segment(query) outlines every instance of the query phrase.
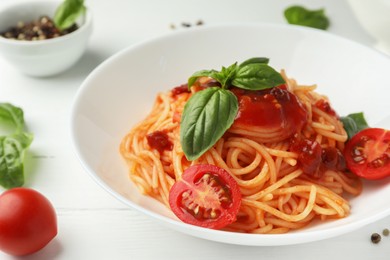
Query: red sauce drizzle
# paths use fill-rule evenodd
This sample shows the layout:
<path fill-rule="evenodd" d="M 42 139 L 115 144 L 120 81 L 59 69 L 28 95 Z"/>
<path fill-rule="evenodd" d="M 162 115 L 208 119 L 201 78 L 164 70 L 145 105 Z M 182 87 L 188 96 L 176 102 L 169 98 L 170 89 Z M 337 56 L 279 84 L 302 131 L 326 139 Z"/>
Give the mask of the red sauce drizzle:
<path fill-rule="evenodd" d="M 154 149 L 158 150 L 160 154 L 164 152 L 164 150 L 166 150 L 170 151 L 173 149 L 173 145 L 168 136 L 165 132 L 161 131 L 156 131 L 151 133 L 146 136 L 149 146 Z"/>
<path fill-rule="evenodd" d="M 302 169 L 304 173 L 311 175 L 315 177 L 320 177 L 319 166 L 320 168 L 322 151 L 321 145 L 318 142 L 309 140 L 310 139 L 300 138 L 297 134 L 291 140 L 290 150 L 299 154 L 297 160 L 301 169 Z"/>
<path fill-rule="evenodd" d="M 299 154 L 297 160 L 300 167 L 304 173 L 316 178 L 320 178 L 326 170 L 337 170 L 342 171 L 346 170 L 346 164 L 345 159 L 341 151 L 334 147 L 326 147 L 322 148 L 318 142 L 304 138 L 300 137 L 296 133 L 290 142 L 290 150 Z"/>
<path fill-rule="evenodd" d="M 345 158 L 340 150 L 334 147 L 325 147 L 327 148 L 322 148 L 322 160 L 323 166 L 327 169 L 343 171 L 347 170 Z"/>
<path fill-rule="evenodd" d="M 234 123 L 246 126 L 254 126 L 273 129 L 278 128 L 282 128 L 287 132 L 287 137 L 288 137 L 297 132 L 299 132 L 307 121 L 308 117 L 307 112 L 301 103 L 295 95 L 287 90 L 285 85 L 268 89 L 255 91 L 236 88 L 232 88 L 231 91 L 237 96 L 239 103 L 239 111 Z"/>
<path fill-rule="evenodd" d="M 315 104 L 316 107 L 328 114 L 332 116 L 337 116 L 336 112 L 335 111 L 331 106 L 328 101 L 327 101 L 323 99 L 319 99 Z"/>
<path fill-rule="evenodd" d="M 190 92 L 188 88 L 188 85 L 186 84 L 182 84 L 182 85 L 175 87 L 171 90 L 173 96 L 174 96 L 184 93 L 188 93 Z"/>
<path fill-rule="evenodd" d="M 220 83 L 213 79 L 211 79 L 203 83 L 199 82 L 200 81 L 195 82 L 193 86 L 192 87 L 195 92 L 197 92 L 209 87 L 213 87 L 220 86 Z M 179 95 L 183 93 L 189 93 L 191 92 L 188 87 L 188 84 L 186 83 L 179 86 L 175 87 L 171 90 L 173 96 Z"/>

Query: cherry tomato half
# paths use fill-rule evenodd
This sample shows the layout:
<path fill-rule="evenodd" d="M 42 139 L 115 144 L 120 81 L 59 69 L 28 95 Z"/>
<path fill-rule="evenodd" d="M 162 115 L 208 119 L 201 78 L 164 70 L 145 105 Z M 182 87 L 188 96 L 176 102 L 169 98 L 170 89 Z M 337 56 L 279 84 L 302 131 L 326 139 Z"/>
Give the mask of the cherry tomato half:
<path fill-rule="evenodd" d="M 241 194 L 237 183 L 227 171 L 214 165 L 194 165 L 185 170 L 181 180 L 177 181 L 171 188 L 169 196 L 169 203 L 172 210 L 179 219 L 186 223 L 198 226 L 214 229 L 220 229 L 236 220 L 236 216 L 239 210 L 241 203 Z"/>
<path fill-rule="evenodd" d="M 40 193 L 32 189 L 24 188 L 13 188 L 0 195 L 0 249 L 8 254 L 21 256 L 33 253 L 41 249 L 49 243 L 57 235 L 57 223 L 55 211 L 51 203 Z"/>
<path fill-rule="evenodd" d="M 368 128 L 359 132 L 348 141 L 345 148 L 344 153 L 347 165 L 350 171 L 363 178 L 372 180 L 381 179 L 390 176 L 390 131 L 378 128 Z"/>

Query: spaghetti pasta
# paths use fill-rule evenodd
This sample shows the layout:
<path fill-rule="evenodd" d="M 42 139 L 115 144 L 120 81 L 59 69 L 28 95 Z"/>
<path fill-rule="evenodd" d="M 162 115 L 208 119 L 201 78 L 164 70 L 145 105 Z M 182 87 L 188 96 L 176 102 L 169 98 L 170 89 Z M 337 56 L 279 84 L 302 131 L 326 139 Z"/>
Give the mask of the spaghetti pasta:
<path fill-rule="evenodd" d="M 158 94 L 153 108 L 149 115 L 126 135 L 121 142 L 120 151 L 128 166 L 130 179 L 134 182 L 141 192 L 158 200 L 169 207 L 169 191 L 173 184 L 180 179 L 185 169 L 196 164 L 212 164 L 224 169 L 235 179 L 242 195 L 242 202 L 236 221 L 223 229 L 231 231 L 267 234 L 283 233 L 304 227 L 316 219 L 321 220 L 343 218 L 350 214 L 350 206 L 346 194 L 359 195 L 363 188 L 360 180 L 344 171 L 326 168 L 320 176 L 313 176 L 304 172 L 299 163 L 299 153 L 291 149 L 291 138 L 279 138 L 283 131 L 282 127 L 271 132 L 266 129 L 241 128 L 236 126 L 230 128 L 224 136 L 212 147 L 199 158 L 193 161 L 187 161 L 180 143 L 180 116 L 187 101 L 196 90 L 193 86 L 192 92 L 183 92 L 176 95 L 172 91 Z M 338 118 L 315 105 L 319 101 L 328 101 L 326 97 L 315 92 L 316 86 L 305 86 L 299 85 L 282 71 L 281 74 L 285 80 L 287 90 L 295 95 L 308 113 L 307 122 L 302 129 L 300 135 L 315 141 L 323 148 L 335 147 L 342 151 L 347 138 L 347 134 Z M 172 145 L 171 149 L 160 150 L 151 148 L 147 136 L 156 132 L 164 134 Z"/>

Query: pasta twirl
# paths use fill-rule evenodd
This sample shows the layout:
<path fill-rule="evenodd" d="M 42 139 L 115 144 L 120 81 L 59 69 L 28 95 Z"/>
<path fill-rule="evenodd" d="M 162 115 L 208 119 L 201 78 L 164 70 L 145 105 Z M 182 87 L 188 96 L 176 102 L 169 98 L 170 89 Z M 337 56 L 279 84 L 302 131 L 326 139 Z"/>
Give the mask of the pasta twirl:
<path fill-rule="evenodd" d="M 125 136 L 120 146 L 120 151 L 128 166 L 130 179 L 135 183 L 141 192 L 158 200 L 169 207 L 169 190 L 189 166 L 197 164 L 211 164 L 226 169 L 238 184 L 243 198 L 236 221 L 224 228 L 229 231 L 255 233 L 274 234 L 302 228 L 316 219 L 321 220 L 343 218 L 350 214 L 350 205 L 347 199 L 348 194 L 357 196 L 362 191 L 362 185 L 359 179 L 343 171 L 331 169 L 324 170 L 320 177 L 304 173 L 299 163 L 299 154 L 291 149 L 291 139 L 272 141 L 284 130 L 264 131 L 249 128 L 231 127 L 217 143 L 198 159 L 194 161 L 187 161 L 180 143 L 180 117 L 185 104 L 196 89 L 192 87 L 192 92 L 184 92 L 177 95 L 171 91 L 158 94 L 153 108 L 149 115 Z M 318 102 L 327 98 L 315 92 L 316 86 L 306 86 L 298 85 L 295 80 L 288 78 L 282 70 L 282 75 L 286 82 L 286 88 L 298 98 L 307 112 L 308 120 L 299 134 L 304 137 L 314 140 L 324 148 L 333 147 L 343 150 L 347 135 L 338 117 L 326 112 L 317 106 Z M 146 136 L 157 132 L 165 134 L 172 145 L 171 149 L 159 151 L 150 147 Z"/>

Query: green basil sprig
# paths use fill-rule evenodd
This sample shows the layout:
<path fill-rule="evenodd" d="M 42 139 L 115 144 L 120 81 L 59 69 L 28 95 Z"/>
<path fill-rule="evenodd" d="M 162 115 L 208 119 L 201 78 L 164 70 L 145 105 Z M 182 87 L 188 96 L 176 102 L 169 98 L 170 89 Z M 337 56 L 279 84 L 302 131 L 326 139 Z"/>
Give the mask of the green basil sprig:
<path fill-rule="evenodd" d="M 0 103 L 0 122 L 6 124 L 10 124 L 16 129 L 11 135 L 0 136 L 0 185 L 7 189 L 22 186 L 24 183 L 24 168 L 23 164 L 25 151 L 30 145 L 33 139 L 33 135 L 30 133 L 24 132 L 25 123 L 24 122 L 23 110 L 9 103 Z"/>
<path fill-rule="evenodd" d="M 181 121 L 180 138 L 183 150 L 188 160 L 194 160 L 198 158 L 216 143 L 233 123 L 238 111 L 238 101 L 236 97 L 228 88 L 232 86 L 248 90 L 260 90 L 274 87 L 286 83 L 281 75 L 268 65 L 269 58 L 256 57 L 247 60 L 240 64 L 235 63 L 227 67 L 222 67 L 221 71 L 213 70 L 203 70 L 196 72 L 189 78 L 188 83 L 189 88 L 201 77 L 208 77 L 212 78 L 220 83 L 221 87 L 210 87 L 195 93 L 188 101 L 184 108 Z"/>
<path fill-rule="evenodd" d="M 314 10 L 309 10 L 301 6 L 291 6 L 284 11 L 284 15 L 288 22 L 288 23 L 298 25 L 310 27 L 325 30 L 328 28 L 330 23 L 328 18 L 325 14 L 325 10 L 324 9 Z"/>
<path fill-rule="evenodd" d="M 363 112 L 358 112 L 360 113 L 353 113 L 346 116 L 340 118 L 347 133 L 349 139 L 362 130 L 369 127 L 368 123 L 366 121 Z"/>
<path fill-rule="evenodd" d="M 238 110 L 238 104 L 237 99 L 231 91 L 217 87 L 211 87 L 197 93 L 187 102 L 183 115 L 181 125 L 181 136 L 182 146 L 187 158 L 192 161 L 197 158 L 215 144 L 233 122 Z"/>
<path fill-rule="evenodd" d="M 53 19 L 56 26 L 61 31 L 66 29 L 72 26 L 76 21 L 78 17 L 85 14 L 86 10 L 86 8 L 84 4 L 84 0 L 64 0 L 61 5 L 57 8 Z"/>

